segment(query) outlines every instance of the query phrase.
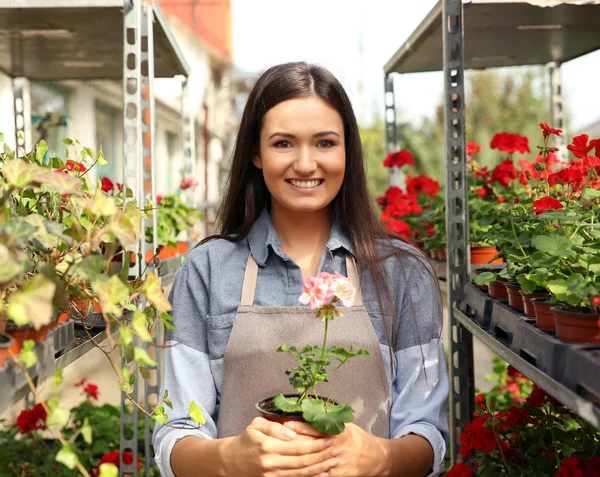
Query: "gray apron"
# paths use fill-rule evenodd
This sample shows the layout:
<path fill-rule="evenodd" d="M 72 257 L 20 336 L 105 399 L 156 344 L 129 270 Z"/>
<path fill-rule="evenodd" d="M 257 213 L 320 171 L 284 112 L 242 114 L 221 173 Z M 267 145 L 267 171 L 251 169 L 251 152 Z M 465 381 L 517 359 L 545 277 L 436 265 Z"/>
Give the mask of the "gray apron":
<path fill-rule="evenodd" d="M 285 370 L 296 366 L 296 359 L 288 353 L 279 353 L 275 351 L 283 343 L 300 349 L 307 345 L 323 345 L 324 323 L 317 319 L 308 306 L 281 307 L 253 306 L 258 271 L 258 267 L 250 253 L 246 268 L 243 285 L 241 304 L 238 308 L 224 356 L 223 379 L 218 421 L 218 438 L 240 435 L 258 414 L 254 404 L 279 393 L 289 394 L 296 393 L 289 382 Z M 347 363 L 332 375 L 330 383 L 318 383 L 317 394 L 351 406 L 355 412 L 355 424 L 378 437 L 389 438 L 389 415 L 391 404 L 391 397 L 378 339 L 362 300 L 354 258 L 347 256 L 346 261 L 349 278 L 357 290 L 355 306 L 342 309 L 344 315 L 329 322 L 327 346 L 343 346 L 349 349 L 352 344 L 367 349 L 372 355 L 348 359 Z"/>

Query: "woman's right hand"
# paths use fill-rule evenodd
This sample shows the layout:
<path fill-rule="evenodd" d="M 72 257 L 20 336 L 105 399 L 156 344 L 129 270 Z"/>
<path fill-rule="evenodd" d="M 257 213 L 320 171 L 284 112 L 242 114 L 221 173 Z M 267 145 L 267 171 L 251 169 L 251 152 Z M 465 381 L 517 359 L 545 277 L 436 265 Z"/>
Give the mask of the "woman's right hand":
<path fill-rule="evenodd" d="M 330 469 L 338 465 L 339 461 L 336 457 L 340 451 L 333 447 L 334 441 L 331 437 L 314 431 L 311 437 L 307 438 L 280 424 L 256 417 L 241 435 L 231 439 L 223 451 L 223 460 L 227 476 L 236 477 L 325 477 Z M 310 433 L 303 430 L 303 434 Z"/>

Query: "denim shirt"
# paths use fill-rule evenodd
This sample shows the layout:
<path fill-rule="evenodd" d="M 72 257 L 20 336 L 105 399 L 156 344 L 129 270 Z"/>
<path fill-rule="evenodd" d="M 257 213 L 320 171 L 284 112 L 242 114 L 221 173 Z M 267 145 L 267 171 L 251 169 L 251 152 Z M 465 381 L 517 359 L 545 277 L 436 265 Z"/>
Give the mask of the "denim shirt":
<path fill-rule="evenodd" d="M 194 249 L 188 255 L 174 283 L 169 297 L 176 330 L 168 331 L 164 359 L 160 397 L 167 388 L 173 409 L 166 408 L 168 423 L 178 429 L 157 424 L 154 433 L 155 459 L 163 475 L 174 477 L 170 462 L 171 451 L 178 440 L 191 435 L 209 439 L 217 438 L 218 411 L 223 374 L 223 357 L 241 298 L 244 273 L 250 251 L 259 267 L 254 306 L 298 306 L 298 298 L 302 292 L 303 279 L 300 267 L 283 250 L 266 208 L 253 225 L 246 239 L 236 242 L 216 239 Z M 437 475 L 442 467 L 448 436 L 447 401 L 449 386 L 442 342 L 442 311 L 436 282 L 430 267 L 411 246 L 395 240 L 393 246 L 417 254 L 397 258 L 393 256 L 383 260 L 383 272 L 393 299 L 395 319 L 388 317 L 387 323 L 394 321 L 394 331 L 390 333 L 383 319 L 375 283 L 368 267 L 358 264 L 363 301 L 379 340 L 392 399 L 390 414 L 390 438 L 395 439 L 412 433 L 427 439 L 434 450 L 433 475 Z M 350 238 L 339 222 L 335 219 L 318 270 L 346 274 L 345 255 L 354 253 Z M 206 418 L 206 424 L 200 428 L 190 425 L 188 414 L 191 400 L 200 406 Z M 390 354 L 395 363 L 391 368 Z"/>

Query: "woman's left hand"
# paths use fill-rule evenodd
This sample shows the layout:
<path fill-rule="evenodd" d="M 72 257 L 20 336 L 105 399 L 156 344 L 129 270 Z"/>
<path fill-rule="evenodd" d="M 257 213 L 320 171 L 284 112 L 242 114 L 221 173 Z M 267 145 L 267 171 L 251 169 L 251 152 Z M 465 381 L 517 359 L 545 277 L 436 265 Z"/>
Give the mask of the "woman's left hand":
<path fill-rule="evenodd" d="M 374 436 L 353 423 L 346 423 L 344 432 L 334 437 L 335 441 L 331 448 L 340 450 L 338 457 L 340 464 L 328 471 L 329 477 L 376 477 L 384 474 L 386 455 L 386 439 Z M 306 430 L 311 427 L 304 423 L 287 423 L 284 425 L 291 428 L 299 434 L 315 435 Z"/>

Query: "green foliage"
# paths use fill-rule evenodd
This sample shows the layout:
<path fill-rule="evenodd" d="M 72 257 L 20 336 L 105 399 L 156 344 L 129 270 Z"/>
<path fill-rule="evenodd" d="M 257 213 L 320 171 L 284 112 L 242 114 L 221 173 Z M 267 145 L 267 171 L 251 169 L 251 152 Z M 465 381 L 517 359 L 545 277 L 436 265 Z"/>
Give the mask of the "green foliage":
<path fill-rule="evenodd" d="M 182 232 L 188 230 L 203 219 L 203 216 L 198 209 L 185 205 L 181 197 L 177 195 L 169 195 L 162 198 L 158 205 L 157 214 L 158 246 L 164 246 L 166 245 L 177 246 L 177 236 Z M 152 227 L 146 227 L 145 232 L 147 241 L 152 243 L 152 235 L 153 231 Z"/>

